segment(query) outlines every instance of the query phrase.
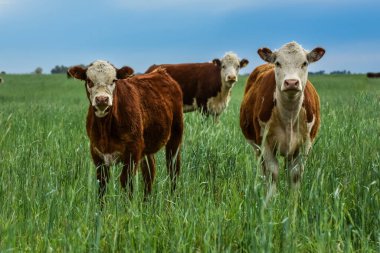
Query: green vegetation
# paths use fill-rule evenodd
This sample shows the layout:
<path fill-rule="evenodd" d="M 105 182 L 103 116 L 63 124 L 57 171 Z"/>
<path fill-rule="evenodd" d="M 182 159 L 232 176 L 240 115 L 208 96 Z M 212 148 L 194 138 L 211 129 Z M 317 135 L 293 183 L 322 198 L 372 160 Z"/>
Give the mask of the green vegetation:
<path fill-rule="evenodd" d="M 152 195 L 147 202 L 143 202 L 142 178 L 138 173 L 135 179 L 136 190 L 132 201 L 128 201 L 125 194 L 120 188 L 118 178 L 120 167 L 114 166 L 106 197 L 106 204 L 102 212 L 98 204 L 95 170 L 89 155 L 89 142 L 85 132 L 85 121 L 88 105 L 84 85 L 78 81 L 66 79 L 64 75 L 4 75 L 5 82 L 0 88 L 0 252 L 155 252 L 219 252 L 223 251 L 246 252 L 380 252 L 380 79 L 367 79 L 364 75 L 310 76 L 321 96 L 322 110 L 322 125 L 316 142 L 307 162 L 299 196 L 289 190 L 284 170 L 281 170 L 278 192 L 268 208 L 264 208 L 265 184 L 251 148 L 242 136 L 238 122 L 240 101 L 242 97 L 245 80 L 240 80 L 234 90 L 230 106 L 218 125 L 214 125 L 211 119 L 205 120 L 197 113 L 185 114 L 185 132 L 182 153 L 182 171 L 176 193 L 171 194 L 162 150 L 157 156 L 158 169 Z"/>

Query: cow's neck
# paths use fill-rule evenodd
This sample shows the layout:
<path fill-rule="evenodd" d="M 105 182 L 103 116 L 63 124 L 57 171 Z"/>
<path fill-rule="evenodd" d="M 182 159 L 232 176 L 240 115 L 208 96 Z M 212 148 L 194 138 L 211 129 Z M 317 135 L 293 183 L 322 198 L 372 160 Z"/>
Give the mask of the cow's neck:
<path fill-rule="evenodd" d="M 112 128 L 113 124 L 117 123 L 118 118 L 119 120 L 118 113 L 118 108 L 119 108 L 117 96 L 114 93 L 113 100 L 113 105 L 110 109 L 109 113 L 103 117 L 101 118 L 97 117 L 93 108 L 92 107 L 94 120 L 94 125 L 98 133 L 101 140 L 109 140 L 107 139 L 111 136 L 109 132 L 113 131 Z M 113 135 L 116 133 L 112 133 Z"/>
<path fill-rule="evenodd" d="M 290 97 L 277 89 L 274 95 L 278 112 L 279 112 L 279 117 L 282 123 L 288 128 L 288 127 L 292 128 L 298 121 L 300 111 L 302 107 L 304 96 L 303 92 L 301 92 L 293 97 Z"/>
<path fill-rule="evenodd" d="M 232 87 L 233 86 L 227 87 L 226 83 L 222 83 L 221 92 L 220 90 L 221 97 L 224 97 L 225 98 L 230 95 L 230 94 Z"/>

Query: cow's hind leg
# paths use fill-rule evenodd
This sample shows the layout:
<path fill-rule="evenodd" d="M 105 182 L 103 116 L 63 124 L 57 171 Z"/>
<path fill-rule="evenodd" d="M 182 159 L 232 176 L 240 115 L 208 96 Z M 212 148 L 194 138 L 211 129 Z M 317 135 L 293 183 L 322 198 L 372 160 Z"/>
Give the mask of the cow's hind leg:
<path fill-rule="evenodd" d="M 144 185 L 144 198 L 145 200 L 150 193 L 151 193 L 152 189 L 152 185 L 154 180 L 156 168 L 154 155 L 152 154 L 148 155 L 146 155 L 144 159 L 141 161 L 142 177 L 143 175 Z"/>
<path fill-rule="evenodd" d="M 181 113 L 176 114 L 178 115 L 174 115 L 173 120 L 171 131 L 171 135 L 169 140 L 166 145 L 166 162 L 170 177 L 171 181 L 171 191 L 174 192 L 176 185 L 176 180 L 179 174 L 180 170 L 180 145 L 182 140 L 183 128 L 183 114 Z"/>

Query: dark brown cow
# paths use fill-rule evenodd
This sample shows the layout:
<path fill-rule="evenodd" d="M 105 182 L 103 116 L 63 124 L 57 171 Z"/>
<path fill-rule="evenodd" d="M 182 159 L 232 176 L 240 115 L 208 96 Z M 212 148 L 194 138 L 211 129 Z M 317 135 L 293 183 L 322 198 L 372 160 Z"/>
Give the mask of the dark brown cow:
<path fill-rule="evenodd" d="M 212 63 L 198 63 L 176 64 L 171 64 L 153 65 L 145 72 L 148 73 L 159 67 L 164 67 L 167 71 L 180 85 L 183 92 L 183 96 L 184 112 L 189 112 L 198 110 L 207 115 L 212 115 L 217 122 L 219 116 L 228 105 L 231 94 L 231 89 L 238 80 L 238 73 L 240 69 L 246 66 L 249 62 L 245 59 L 239 60 L 236 54 L 229 52 L 220 60 L 215 58 Z"/>
<path fill-rule="evenodd" d="M 180 170 L 180 147 L 183 131 L 182 92 L 178 84 L 161 67 L 152 73 L 126 78 L 134 72 L 129 66 L 117 69 L 108 62 L 99 60 L 92 63 L 87 69 L 80 66 L 69 68 L 68 73 L 73 77 L 85 81 L 87 94 L 90 104 L 87 116 L 87 133 L 89 137 L 92 158 L 97 168 L 97 175 L 100 185 L 100 196 L 103 196 L 109 176 L 109 166 L 118 161 L 122 163 L 123 167 L 120 179 L 123 188 L 129 185 L 131 195 L 133 191 L 132 176 L 136 171 L 137 165 L 142 159 L 142 174 L 145 185 L 145 196 L 151 192 L 155 173 L 155 163 L 154 154 L 166 144 L 166 160 L 172 183 L 172 190 L 175 190 L 176 180 Z"/>
<path fill-rule="evenodd" d="M 380 73 L 375 73 L 369 72 L 368 74 L 367 72 L 367 77 L 370 78 L 380 78 Z"/>
<path fill-rule="evenodd" d="M 285 157 L 288 169 L 291 186 L 298 188 L 299 182 L 303 172 L 302 155 L 307 155 L 315 138 L 320 125 L 320 107 L 319 96 L 307 76 L 307 68 L 308 64 L 319 60 L 324 54 L 325 50 L 321 48 L 317 48 L 308 53 L 298 43 L 293 42 L 285 45 L 274 53 L 268 48 L 259 49 L 258 53 L 262 59 L 270 63 L 257 67 L 248 78 L 240 111 L 240 126 L 245 137 L 254 148 L 258 155 L 263 161 L 263 171 L 269 181 L 267 201 L 275 191 L 279 165 L 276 157 L 277 153 Z"/>

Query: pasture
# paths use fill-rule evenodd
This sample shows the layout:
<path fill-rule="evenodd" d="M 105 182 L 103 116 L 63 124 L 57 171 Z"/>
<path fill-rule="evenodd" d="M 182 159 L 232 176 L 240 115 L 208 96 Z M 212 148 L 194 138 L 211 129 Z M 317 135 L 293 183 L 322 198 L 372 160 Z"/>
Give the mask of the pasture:
<path fill-rule="evenodd" d="M 142 175 L 136 175 L 134 197 L 130 202 L 120 187 L 118 179 L 120 167 L 113 167 L 108 187 L 104 209 L 99 210 L 95 169 L 90 158 L 89 143 L 85 130 L 88 103 L 83 82 L 69 80 L 63 75 L 4 75 L 5 83 L 0 86 L 0 252 L 223 252 L 380 252 L 380 79 L 367 79 L 364 75 L 310 76 L 321 98 L 322 125 L 315 144 L 307 161 L 299 195 L 292 194 L 289 190 L 284 169 L 280 170 L 278 193 L 266 209 L 263 205 L 266 186 L 250 145 L 244 139 L 239 126 L 239 109 L 246 78 L 241 77 L 233 90 L 233 97 L 226 112 L 220 116 L 220 124 L 214 125 L 211 119 L 206 120 L 198 113 L 186 113 L 184 139 L 182 147 L 182 168 L 175 194 L 170 194 L 170 187 L 162 150 L 157 157 L 157 176 L 153 185 L 153 192 L 148 201 L 143 203 Z"/>

